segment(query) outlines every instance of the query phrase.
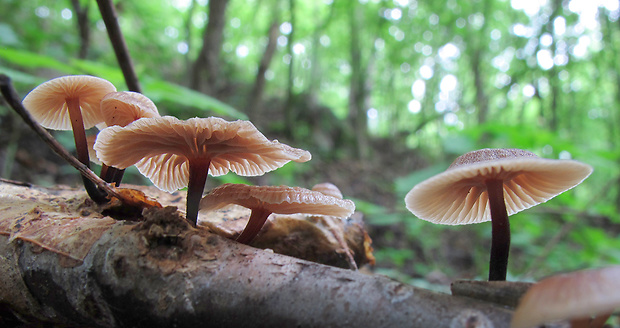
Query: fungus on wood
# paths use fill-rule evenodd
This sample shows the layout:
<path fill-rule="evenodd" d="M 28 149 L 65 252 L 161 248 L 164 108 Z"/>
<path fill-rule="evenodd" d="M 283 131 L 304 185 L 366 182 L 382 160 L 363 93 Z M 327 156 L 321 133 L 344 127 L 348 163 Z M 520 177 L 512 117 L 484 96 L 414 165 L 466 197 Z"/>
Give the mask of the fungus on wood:
<path fill-rule="evenodd" d="M 73 130 L 78 161 L 89 167 L 89 156 L 85 130 L 103 122 L 100 107 L 101 99 L 107 94 L 117 90 L 109 81 L 99 78 L 85 75 L 62 76 L 48 81 L 36 87 L 23 99 L 23 104 L 35 120 L 45 128 L 59 130 Z M 83 176 L 84 185 L 90 197 L 98 203 L 105 202 L 105 196 L 101 194 L 93 184 Z"/>
<path fill-rule="evenodd" d="M 201 201 L 200 206 L 201 210 L 215 210 L 230 204 L 236 204 L 251 209 L 252 213 L 245 228 L 236 240 L 244 244 L 249 244 L 259 232 L 266 220 L 272 213 L 283 214 L 293 214 L 300 213 L 316 215 L 324 215 L 340 217 L 347 217 L 354 213 L 355 205 L 352 201 L 337 198 L 320 192 L 298 187 L 278 186 L 253 186 L 241 184 L 224 184 L 210 191 Z"/>
<path fill-rule="evenodd" d="M 581 327 L 600 328 L 614 311 L 620 308 L 620 266 L 583 270 L 555 275 L 544 279 L 530 287 L 523 297 L 515 311 L 511 324 L 511 328 L 522 328 L 538 326 L 552 321 L 565 320 L 570 320 L 572 327 Z"/>
<path fill-rule="evenodd" d="M 510 234 L 508 216 L 546 201 L 579 184 L 590 175 L 592 169 L 589 165 L 573 160 L 563 160 L 543 159 L 528 151 L 519 149 L 483 149 L 464 154 L 456 159 L 446 171 L 428 179 L 417 185 L 406 195 L 405 202 L 408 209 L 420 219 L 440 224 L 457 225 L 492 221 L 492 240 L 490 260 L 489 280 L 505 280 L 506 276 L 510 242 Z"/>
<path fill-rule="evenodd" d="M 208 173 L 215 176 L 226 174 L 230 171 L 243 176 L 261 175 L 282 166 L 290 161 L 303 162 L 310 160 L 312 156 L 307 151 L 269 140 L 248 121 L 237 121 L 229 122 L 217 117 L 201 118 L 193 118 L 184 121 L 170 116 L 152 118 L 142 118 L 125 127 L 115 126 L 109 127 L 101 131 L 94 147 L 99 158 L 105 163 L 122 169 L 135 164 L 139 171 L 146 176 L 160 189 L 171 192 L 188 186 L 186 218 L 195 226 L 206 178 Z"/>

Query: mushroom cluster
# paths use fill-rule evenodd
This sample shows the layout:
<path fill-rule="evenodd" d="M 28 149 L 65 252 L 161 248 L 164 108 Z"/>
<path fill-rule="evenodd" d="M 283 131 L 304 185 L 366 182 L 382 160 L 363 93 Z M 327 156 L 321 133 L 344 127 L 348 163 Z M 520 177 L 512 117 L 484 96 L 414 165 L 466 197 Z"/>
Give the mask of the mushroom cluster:
<path fill-rule="evenodd" d="M 119 186 L 125 168 L 134 165 L 160 189 L 170 192 L 187 187 L 186 218 L 192 225 L 196 224 L 207 175 L 223 175 L 230 171 L 243 176 L 257 176 L 276 169 L 291 161 L 305 162 L 311 159 L 311 154 L 307 151 L 269 140 L 249 121 L 239 121 L 230 122 L 218 117 L 180 119 L 170 116 L 161 116 L 153 102 L 143 95 L 133 92 L 117 92 L 115 87 L 106 80 L 90 76 L 63 76 L 49 81 L 37 87 L 26 96 L 23 103 L 37 121 L 45 127 L 52 129 L 72 129 L 75 137 L 76 149 L 79 161 L 88 166 L 90 161 L 89 144 L 102 166 L 101 177 L 108 182 L 113 182 Z M 281 204 L 289 202 L 289 209 L 274 207 L 263 208 L 254 215 L 239 240 L 247 244 L 259 231 L 268 215 L 273 211 L 287 213 L 306 213 L 347 216 L 353 212 L 354 203 L 316 192 L 288 187 L 249 187 L 253 190 L 251 198 L 266 205 L 265 194 L 285 193 L 289 200 L 280 200 Z M 87 179 L 83 179 L 90 197 L 101 203 L 108 201 Z M 101 129 L 93 145 L 92 137 L 87 139 L 85 130 L 94 126 Z M 223 190 L 241 190 L 242 186 L 225 185 L 210 194 L 214 195 Z M 301 200 L 309 203 L 302 206 L 294 205 Z"/>
<path fill-rule="evenodd" d="M 139 118 L 159 116 L 157 109 L 153 103 L 146 97 L 140 94 L 132 92 L 118 92 L 113 84 L 104 79 L 86 75 L 70 75 L 52 79 L 36 87 L 23 99 L 23 104 L 35 120 L 45 128 L 59 130 L 73 130 L 77 157 L 80 162 L 88 167 L 91 160 L 98 162 L 97 158 L 92 158 L 89 154 L 89 145 L 93 144 L 86 135 L 86 130 L 96 126 L 102 128 L 113 125 L 120 125 L 124 126 Z M 122 178 L 122 173 L 113 168 L 109 169 L 106 163 L 102 163 L 102 170 L 100 176 L 107 182 L 114 182 L 118 187 Z M 98 203 L 107 202 L 106 197 L 87 179 L 83 177 L 85 187 L 90 197 Z"/>

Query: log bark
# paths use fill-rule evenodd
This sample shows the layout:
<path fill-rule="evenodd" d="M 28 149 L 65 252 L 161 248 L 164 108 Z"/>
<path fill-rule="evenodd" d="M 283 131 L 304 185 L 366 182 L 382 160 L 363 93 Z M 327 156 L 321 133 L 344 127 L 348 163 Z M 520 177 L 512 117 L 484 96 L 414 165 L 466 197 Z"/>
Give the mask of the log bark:
<path fill-rule="evenodd" d="M 430 291 L 403 284 L 382 276 L 370 275 L 314 263 L 243 245 L 189 225 L 174 207 L 146 209 L 140 222 L 117 221 L 102 213 L 102 207 L 90 201 L 83 191 L 48 190 L 0 183 L 0 276 L 0 302 L 24 322 L 41 322 L 73 326 L 104 327 L 228 327 L 232 326 L 251 327 L 508 327 L 512 311 L 489 303 Z"/>

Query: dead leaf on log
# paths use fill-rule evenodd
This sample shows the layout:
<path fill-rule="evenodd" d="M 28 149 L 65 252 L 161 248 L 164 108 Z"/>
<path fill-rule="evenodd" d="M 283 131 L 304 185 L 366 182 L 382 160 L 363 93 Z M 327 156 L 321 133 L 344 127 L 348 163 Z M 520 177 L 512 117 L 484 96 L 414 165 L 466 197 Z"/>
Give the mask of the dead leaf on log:
<path fill-rule="evenodd" d="M 29 242 L 39 247 L 65 256 L 77 261 L 82 261 L 89 251 L 93 243 L 98 240 L 107 229 L 118 221 L 100 214 L 99 206 L 92 202 L 83 191 L 75 191 L 63 189 L 57 190 L 62 196 L 52 196 L 35 188 L 27 188 L 1 184 L 0 189 L 0 211 L 3 215 L 0 219 L 0 234 L 8 235 L 10 242 L 17 239 Z"/>

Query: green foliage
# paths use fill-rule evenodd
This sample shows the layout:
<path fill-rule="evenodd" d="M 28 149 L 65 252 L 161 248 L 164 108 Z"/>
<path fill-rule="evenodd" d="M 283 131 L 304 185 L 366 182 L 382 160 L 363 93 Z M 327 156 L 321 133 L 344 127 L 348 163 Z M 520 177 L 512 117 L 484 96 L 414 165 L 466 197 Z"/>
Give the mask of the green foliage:
<path fill-rule="evenodd" d="M 203 111 L 202 116 L 218 115 L 238 119 L 247 119 L 247 116 L 228 105 L 216 99 L 174 83 L 144 75 L 143 84 L 144 94 L 158 104 L 163 104 L 171 114 L 182 116 L 189 112 L 195 115 Z M 27 70 L 42 69 L 51 69 L 64 75 L 71 74 L 87 74 L 97 76 L 108 80 L 117 86 L 124 84 L 123 75 L 119 68 L 105 65 L 100 63 L 84 60 L 70 59 L 68 65 L 49 56 L 41 55 L 26 51 L 8 48 L 1 48 L 0 53 L 0 58 L 10 64 Z M 10 73 L 14 73 L 16 81 L 28 84 L 32 83 L 31 89 L 42 80 L 26 73 L 20 73 L 12 69 L 0 66 L 0 70 L 13 77 Z"/>

